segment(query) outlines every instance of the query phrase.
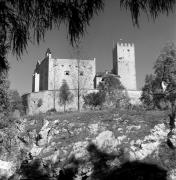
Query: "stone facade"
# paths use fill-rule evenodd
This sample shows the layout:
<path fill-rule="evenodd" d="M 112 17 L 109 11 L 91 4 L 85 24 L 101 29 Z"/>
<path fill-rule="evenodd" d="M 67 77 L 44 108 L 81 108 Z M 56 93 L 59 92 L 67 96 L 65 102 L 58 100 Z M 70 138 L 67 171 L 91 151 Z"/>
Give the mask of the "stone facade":
<path fill-rule="evenodd" d="M 64 79 L 68 85 L 70 90 L 74 97 L 73 101 L 67 104 L 66 110 L 73 111 L 78 109 L 78 98 L 79 100 L 79 106 L 81 110 L 83 106 L 83 100 L 82 95 L 92 92 L 97 91 L 96 89 L 101 81 L 104 74 L 105 76 L 108 72 L 96 74 L 96 59 L 83 60 L 73 59 L 61 59 L 53 58 L 49 49 L 46 51 L 45 58 L 40 62 L 38 61 L 35 68 L 32 79 L 32 93 L 27 94 L 23 96 L 24 101 L 27 107 L 27 114 L 35 114 L 41 112 L 45 112 L 52 109 L 56 109 L 58 111 L 63 111 L 63 106 L 59 102 L 59 91 Z M 118 77 L 124 86 L 127 90 L 132 104 L 139 104 L 139 99 L 141 92 L 136 90 L 136 80 L 135 57 L 135 49 L 134 44 L 127 44 L 117 43 L 113 49 L 113 74 Z M 77 97 L 79 93 L 79 98 Z"/>
<path fill-rule="evenodd" d="M 26 113 L 29 115 L 37 114 L 41 112 L 44 113 L 52 109 L 56 109 L 56 111 L 60 111 L 60 112 L 64 111 L 64 107 L 61 103 L 60 105 L 59 92 L 60 94 L 59 90 L 45 90 L 47 91 L 34 92 L 27 94 L 23 95 L 23 102 L 24 100 L 26 105 L 27 103 Z M 77 111 L 78 109 L 78 90 L 70 90 L 73 96 L 73 100 L 70 102 L 66 104 L 66 111 Z M 83 99 L 83 95 L 85 95 L 89 93 L 97 91 L 98 90 L 80 90 L 79 93 L 79 103 L 80 111 L 83 107 L 83 103 L 84 105 Z"/>
<path fill-rule="evenodd" d="M 59 90 L 64 80 L 66 81 L 73 96 L 73 100 L 66 105 L 66 110 L 71 111 L 78 110 L 78 98 L 79 100 L 79 106 L 82 110 L 83 102 L 83 98 L 82 96 L 88 93 L 95 91 L 95 85 L 96 63 L 96 59 L 83 60 L 73 59 L 61 59 L 53 58 L 49 49 L 46 51 L 45 58 L 40 62 L 38 61 L 35 68 L 32 79 L 32 93 L 27 94 L 23 96 L 24 103 L 25 103 L 27 107 L 26 110 L 29 115 L 36 114 L 41 112 L 45 112 L 52 109 L 56 109 L 58 111 L 63 111 L 64 109 L 63 105 L 60 104 L 59 94 Z M 78 97 L 79 94 L 79 99 Z"/>
<path fill-rule="evenodd" d="M 47 51 L 46 54 L 45 58 L 41 63 L 37 62 L 36 68 L 33 75 L 33 86 L 32 91 L 35 92 L 46 90 L 59 90 L 62 84 L 62 83 L 64 79 L 67 83 L 70 89 L 79 89 L 77 88 L 84 89 L 94 89 L 94 81 L 96 70 L 96 59 L 87 60 L 67 59 L 60 59 L 52 58 L 50 51 L 48 49 L 49 53 Z"/>
<path fill-rule="evenodd" d="M 117 43 L 113 48 L 113 73 L 120 76 L 120 80 L 124 86 L 125 86 L 127 90 L 135 90 L 137 89 L 136 80 L 136 76 L 135 59 L 135 49 L 134 44 L 124 43 Z"/>

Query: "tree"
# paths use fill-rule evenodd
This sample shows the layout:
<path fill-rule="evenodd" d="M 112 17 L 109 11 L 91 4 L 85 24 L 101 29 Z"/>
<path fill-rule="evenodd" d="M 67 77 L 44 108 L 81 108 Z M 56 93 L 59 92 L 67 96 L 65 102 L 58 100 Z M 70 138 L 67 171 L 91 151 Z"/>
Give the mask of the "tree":
<path fill-rule="evenodd" d="M 120 82 L 119 78 L 118 78 L 115 76 L 111 74 L 109 74 L 105 75 L 102 79 L 102 82 L 99 83 L 99 87 L 97 88 L 101 91 L 104 91 L 109 94 L 111 94 L 114 90 L 119 89 L 119 90 L 123 90 L 125 89 L 121 82 Z"/>
<path fill-rule="evenodd" d="M 72 101 L 73 99 L 73 94 L 70 92 L 69 87 L 66 81 L 64 79 L 62 85 L 59 90 L 61 92 L 59 94 L 60 102 L 58 102 L 64 106 L 64 111 L 65 113 L 66 104 Z"/>
<path fill-rule="evenodd" d="M 173 130 L 175 129 L 176 107 L 176 48 L 174 44 L 172 43 L 168 43 L 163 49 L 157 59 L 154 65 L 154 72 L 155 76 L 153 76 L 154 78 L 151 83 L 152 85 L 147 87 L 152 88 L 148 91 L 147 91 L 150 95 L 152 100 L 154 104 L 156 104 L 159 109 L 166 109 L 168 110 L 169 122 L 170 131 L 168 134 L 168 141 L 171 142 L 170 140 L 173 134 Z M 173 147 L 173 143 L 168 143 L 172 144 Z"/>
<path fill-rule="evenodd" d="M 19 58 L 25 49 L 26 50 L 29 42 L 35 42 L 39 43 L 45 37 L 45 33 L 55 27 L 59 28 L 61 23 L 65 24 L 67 28 L 68 32 L 68 36 L 72 45 L 80 39 L 80 37 L 84 35 L 87 26 L 90 25 L 90 21 L 96 13 L 97 14 L 104 9 L 104 0 L 49 0 L 51 1 L 45 0 L 42 1 L 38 0 L 1 0 L 0 3 L 0 67 L 6 70 L 8 66 L 7 60 L 5 55 L 12 49 L 13 54 L 16 54 Z M 138 25 L 138 19 L 141 13 L 144 12 L 149 15 L 154 19 L 158 17 L 159 15 L 164 13 L 168 14 L 174 10 L 176 2 L 175 0 L 144 0 L 120 0 L 121 7 L 130 10 L 132 18 L 134 24 Z"/>
<path fill-rule="evenodd" d="M 102 78 L 102 82 L 99 83 L 99 88 L 98 86 L 99 91 L 103 93 L 105 95 L 106 103 L 115 105 L 117 107 L 121 106 L 123 102 L 129 102 L 125 88 L 120 81 L 119 78 L 112 74 L 107 74 Z"/>
<path fill-rule="evenodd" d="M 83 94 L 84 103 L 85 105 L 92 106 L 95 108 L 98 106 L 102 107 L 103 104 L 105 100 L 105 94 L 101 92 L 92 92 L 94 93 L 90 93 L 84 96 Z"/>
<path fill-rule="evenodd" d="M 17 90 L 10 90 L 9 92 L 10 106 L 12 112 L 16 111 L 14 110 L 19 110 L 20 113 L 24 113 L 24 107 L 22 103 L 22 99 L 20 95 Z"/>
<path fill-rule="evenodd" d="M 7 77 L 7 73 L 5 72 L 1 72 L 0 75 L 0 113 L 3 117 L 4 115 L 7 116 L 10 110 L 10 106 L 9 91 L 9 84 L 10 84 Z"/>
<path fill-rule="evenodd" d="M 103 9 L 103 0 L 85 0 L 81 1 L 77 0 L 49 0 L 29 0 L 31 1 L 25 0 L 2 0 L 0 3 L 0 57 L 1 67 L 7 69 L 6 62 L 7 64 L 7 60 L 4 55 L 6 55 L 8 50 L 12 50 L 13 54 L 16 54 L 19 58 L 25 49 L 26 50 L 29 42 L 33 41 L 38 43 L 44 39 L 46 31 L 50 30 L 54 27 L 57 27 L 59 29 L 61 23 L 65 23 L 68 31 L 68 36 L 72 45 L 77 42 L 81 36 L 83 36 L 87 25 L 89 25 L 90 21 L 95 13 L 96 14 Z M 6 53 L 1 53 L 2 50 Z"/>
<path fill-rule="evenodd" d="M 151 110 L 151 109 L 155 109 L 156 105 L 154 102 L 153 94 L 155 89 L 154 88 L 155 75 L 151 74 L 150 75 L 146 75 L 145 80 L 145 84 L 142 88 L 142 93 L 140 99 L 143 104 L 145 108 Z"/>
<path fill-rule="evenodd" d="M 157 59 L 155 64 L 154 67 L 155 73 L 158 81 L 160 85 L 158 89 L 158 92 L 154 93 L 154 96 L 157 101 L 162 101 L 169 110 L 170 111 L 169 115 L 170 119 L 170 130 L 174 129 L 175 127 L 176 107 L 176 63 L 176 48 L 174 44 L 172 43 L 168 43 L 163 49 L 161 53 Z M 166 86 L 165 90 L 164 91 L 162 87 L 164 83 Z"/>
<path fill-rule="evenodd" d="M 175 9 L 176 1 L 174 0 L 138 0 L 121 0 L 120 3 L 122 8 L 124 8 L 130 11 L 131 13 L 132 20 L 134 25 L 139 25 L 139 18 L 141 14 L 142 13 L 146 13 L 147 17 L 151 16 L 154 20 L 160 15 L 163 14 L 169 15 L 172 11 L 173 13 Z"/>

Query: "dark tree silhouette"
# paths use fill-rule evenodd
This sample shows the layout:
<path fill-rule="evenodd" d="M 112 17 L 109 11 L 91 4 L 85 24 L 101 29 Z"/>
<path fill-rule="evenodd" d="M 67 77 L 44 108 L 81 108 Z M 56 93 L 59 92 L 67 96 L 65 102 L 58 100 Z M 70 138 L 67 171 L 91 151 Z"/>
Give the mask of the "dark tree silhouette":
<path fill-rule="evenodd" d="M 122 8 L 125 8 L 131 12 L 131 16 L 132 18 L 133 24 L 138 26 L 139 24 L 139 18 L 141 14 L 142 13 L 146 13 L 149 18 L 149 16 L 151 17 L 155 20 L 159 15 L 164 14 L 169 15 L 172 11 L 173 13 L 175 9 L 176 1 L 174 0 L 142 0 L 121 0 L 120 3 Z"/>
<path fill-rule="evenodd" d="M 55 27 L 59 29 L 61 23 L 65 24 L 67 28 L 68 32 L 68 36 L 72 45 L 78 41 L 80 37 L 84 35 L 86 27 L 90 22 L 93 16 L 103 9 L 103 5 L 104 5 L 102 0 L 82 0 L 84 1 L 76 0 L 39 0 L 2 0 L 0 3 L 0 67 L 7 70 L 7 62 L 6 55 L 9 49 L 11 49 L 13 53 L 20 57 L 25 49 L 26 50 L 29 42 L 39 42 L 44 39 L 46 31 L 53 29 Z"/>
<path fill-rule="evenodd" d="M 109 153 L 104 152 L 98 149 L 94 144 L 90 144 L 87 148 L 89 155 L 89 161 L 92 163 L 93 167 L 90 177 L 88 177 L 85 173 L 80 174 L 83 180 L 85 179 L 98 180 L 110 180 L 108 179 L 115 180 L 167 180 L 167 171 L 164 169 L 154 164 L 151 164 L 138 161 L 134 161 L 130 162 L 125 160 L 123 151 L 119 151 L 117 154 Z M 79 159 L 76 159 L 73 155 L 64 162 L 60 164 L 59 161 L 54 164 L 52 162 L 48 163 L 43 163 L 42 159 L 36 159 L 29 162 L 26 159 L 22 162 L 20 167 L 17 171 L 10 179 L 15 179 L 16 176 L 21 175 L 20 179 L 29 179 L 33 180 L 40 179 L 48 180 L 51 179 L 66 180 L 66 179 L 70 180 L 74 180 L 78 172 L 80 165 L 84 165 L 87 161 Z M 116 166 L 111 167 L 108 162 L 117 158 L 120 160 L 120 164 Z M 59 167 L 61 168 L 58 175 L 53 172 Z"/>
<path fill-rule="evenodd" d="M 44 39 L 46 31 L 53 29 L 55 27 L 59 29 L 60 24 L 65 24 L 67 28 L 68 32 L 68 36 L 72 45 L 77 42 L 84 34 L 87 26 L 90 25 L 90 21 L 94 15 L 99 13 L 104 7 L 104 0 L 41 0 L 1 0 L 0 3 L 0 68 L 8 70 L 8 62 L 6 56 L 10 49 L 11 51 L 19 57 L 21 56 L 24 50 L 26 50 L 29 42 L 39 42 Z M 141 12 L 145 12 L 148 15 L 152 16 L 153 20 L 161 14 L 173 12 L 175 7 L 176 1 L 174 0 L 120 0 L 121 8 L 126 8 L 124 9 L 130 10 L 133 22 L 136 26 L 139 24 L 138 20 Z"/>

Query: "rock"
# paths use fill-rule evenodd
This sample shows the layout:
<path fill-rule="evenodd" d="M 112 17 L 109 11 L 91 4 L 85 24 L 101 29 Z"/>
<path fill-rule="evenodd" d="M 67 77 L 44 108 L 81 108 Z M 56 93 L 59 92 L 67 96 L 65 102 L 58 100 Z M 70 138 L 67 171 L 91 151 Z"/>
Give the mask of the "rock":
<path fill-rule="evenodd" d="M 173 149 L 175 149 L 176 147 L 176 129 L 173 129 L 172 132 L 169 132 L 168 141 L 168 143 L 171 143 L 169 144 L 168 145 Z"/>
<path fill-rule="evenodd" d="M 98 135 L 93 142 L 98 148 L 99 149 L 104 150 L 109 153 L 110 152 L 112 152 L 117 151 L 117 147 L 119 144 L 119 140 L 116 139 L 112 131 L 104 131 Z"/>
<path fill-rule="evenodd" d="M 97 123 L 95 124 L 91 124 L 87 127 L 90 129 L 90 133 L 94 135 L 96 135 L 99 129 L 99 125 Z"/>
<path fill-rule="evenodd" d="M 12 176 L 15 171 L 15 164 L 13 162 L 9 162 L 0 160 L 0 176 L 2 177 L 3 176 L 8 177 Z"/>
<path fill-rule="evenodd" d="M 166 139 L 168 131 L 165 126 L 164 124 L 157 124 L 151 131 L 150 130 L 151 134 L 145 137 L 144 140 L 142 140 L 138 139 L 131 147 L 131 149 L 129 153 L 129 159 L 137 160 L 141 160 L 153 153 L 153 152 L 157 150 L 162 141 Z M 136 146 L 137 145 L 139 146 Z"/>
<path fill-rule="evenodd" d="M 168 174 L 168 179 L 171 180 L 175 180 L 176 178 L 176 169 L 172 169 Z"/>
<path fill-rule="evenodd" d="M 39 155 L 43 148 L 41 147 L 39 147 L 34 144 L 33 145 L 33 146 L 31 150 L 30 151 L 30 152 L 33 157 L 37 157 Z"/>
<path fill-rule="evenodd" d="M 129 132 L 133 130 L 134 132 L 134 130 L 138 130 L 142 127 L 139 125 L 140 126 L 130 125 L 132 126 L 127 126 L 127 132 Z"/>
<path fill-rule="evenodd" d="M 54 135 L 56 135 L 61 131 L 57 130 L 57 125 L 58 127 L 59 120 L 56 120 L 52 122 L 47 121 L 49 120 L 44 120 L 44 124 L 40 131 L 38 135 L 37 145 L 39 146 L 43 146 L 50 142 Z"/>
<path fill-rule="evenodd" d="M 84 158 L 83 159 L 88 155 L 88 153 L 86 149 L 89 143 L 86 141 L 82 141 L 84 142 L 78 142 L 74 143 L 71 154 L 75 156 L 76 159 Z"/>

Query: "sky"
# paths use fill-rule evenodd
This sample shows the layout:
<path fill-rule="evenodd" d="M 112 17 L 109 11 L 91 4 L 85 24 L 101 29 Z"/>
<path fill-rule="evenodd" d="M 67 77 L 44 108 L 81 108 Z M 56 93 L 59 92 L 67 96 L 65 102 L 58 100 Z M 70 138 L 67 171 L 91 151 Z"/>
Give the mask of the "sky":
<path fill-rule="evenodd" d="M 130 12 L 120 8 L 119 1 L 110 0 L 106 1 L 104 11 L 94 16 L 86 30 L 85 36 L 81 38 L 80 47 L 80 57 L 83 59 L 92 58 L 96 57 L 96 71 L 98 72 L 112 69 L 112 51 L 113 43 L 119 42 L 121 38 L 126 43 L 134 43 L 135 47 L 135 59 L 136 65 L 137 85 L 137 89 L 140 90 L 144 84 L 146 74 L 150 74 L 153 73 L 153 65 L 160 53 L 160 52 L 167 42 L 174 42 L 176 45 L 176 22 L 175 13 L 168 16 L 162 14 L 155 22 L 151 19 L 148 19 L 145 14 L 141 14 L 140 20 L 140 27 L 134 27 L 132 23 Z M 20 94 L 29 93 L 32 91 L 32 74 L 35 68 L 37 61 L 44 59 L 47 48 L 50 48 L 53 58 L 69 58 L 74 57 L 75 51 L 70 44 L 69 40 L 67 37 L 67 31 L 65 25 L 61 25 L 60 29 L 54 29 L 51 31 L 46 33 L 45 40 L 38 45 L 36 44 L 29 44 L 27 51 L 22 55 L 21 60 L 17 60 L 16 56 L 8 55 L 8 59 L 11 67 L 9 72 L 10 88 L 18 90 Z"/>

